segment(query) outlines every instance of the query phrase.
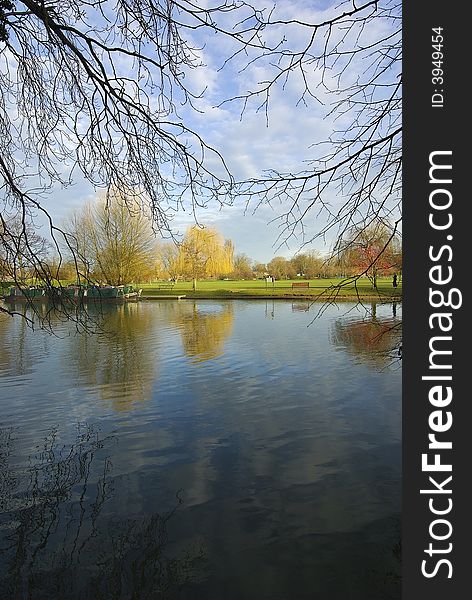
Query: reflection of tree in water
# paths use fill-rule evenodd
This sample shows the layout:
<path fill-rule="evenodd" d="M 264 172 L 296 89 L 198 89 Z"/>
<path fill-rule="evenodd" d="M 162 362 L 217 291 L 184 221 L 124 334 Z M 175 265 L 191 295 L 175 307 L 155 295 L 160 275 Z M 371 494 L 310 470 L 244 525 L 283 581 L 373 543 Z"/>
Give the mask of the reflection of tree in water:
<path fill-rule="evenodd" d="M 31 307 L 27 302 L 15 302 L 7 307 L 17 316 L 11 317 L 0 312 L 0 368 L 5 368 L 13 376 L 19 376 L 24 375 L 32 370 L 44 353 L 43 336 L 35 337 L 32 331 L 40 329 L 42 324 L 47 318 L 47 324 L 44 328 L 48 332 L 50 327 L 56 327 L 59 334 L 62 314 L 56 314 L 47 304 L 37 303 L 34 314 Z"/>
<path fill-rule="evenodd" d="M 0 429 L 0 495 L 1 501 L 0 542 L 0 597 L 11 600 L 30 598 L 37 600 L 84 599 L 174 599 L 180 587 L 194 578 L 195 571 L 203 557 L 202 551 L 197 549 L 170 556 L 166 550 L 168 544 L 167 525 L 177 510 L 177 506 L 167 514 L 124 520 L 100 518 L 103 508 L 113 491 L 110 460 L 102 457 L 112 438 L 100 438 L 92 427 L 79 425 L 76 442 L 68 446 L 61 446 L 54 430 L 48 435 L 34 457 L 30 457 L 30 467 L 15 477 L 10 461 L 14 438 L 12 429 Z"/>
<path fill-rule="evenodd" d="M 12 348 L 10 348 L 9 336 L 8 335 L 11 318 L 4 314 L 5 313 L 0 313 L 0 346 L 1 350 L 0 355 L 0 369 L 7 369 L 12 362 L 12 356 L 14 353 Z"/>
<path fill-rule="evenodd" d="M 26 320 L 22 318 L 15 318 L 0 312 L 0 369 L 5 369 L 9 371 L 11 375 L 23 375 L 32 367 L 34 362 L 31 350 L 28 343 L 29 326 Z M 26 316 L 26 305 L 14 307 L 17 312 Z"/>
<path fill-rule="evenodd" d="M 214 312 L 203 312 L 195 303 L 191 305 L 181 306 L 179 312 L 171 317 L 171 322 L 178 326 L 182 338 L 183 348 L 188 357 L 192 357 L 192 362 L 202 362 L 216 358 L 223 354 L 225 341 L 231 335 L 234 316 L 232 303 L 224 303 L 219 310 Z"/>
<path fill-rule="evenodd" d="M 103 332 L 71 337 L 72 347 L 66 359 L 76 364 L 79 376 L 89 385 L 94 386 L 104 400 L 111 401 L 115 410 L 123 411 L 132 409 L 136 402 L 147 400 L 151 397 L 152 385 L 156 376 L 157 361 L 154 350 L 155 346 L 151 347 L 154 319 L 157 312 L 145 309 L 138 303 L 128 303 L 121 305 L 101 306 L 101 324 Z"/>
<path fill-rule="evenodd" d="M 49 319 L 49 324 L 54 324 L 54 315 L 47 306 L 39 303 L 35 309 L 37 314 L 34 315 L 29 304 L 25 302 L 9 304 L 8 309 L 18 316 L 10 316 L 0 312 L 0 368 L 6 368 L 11 376 L 21 376 L 31 371 L 43 351 L 40 340 L 32 338 L 31 330 L 40 326 L 40 320 Z"/>
<path fill-rule="evenodd" d="M 380 368 L 387 366 L 398 360 L 399 356 L 398 350 L 401 344 L 402 326 L 401 318 L 396 318 L 396 305 L 392 305 L 392 318 L 381 318 L 377 317 L 376 305 L 373 304 L 367 317 L 360 319 L 339 319 L 334 322 L 332 332 L 332 338 L 335 345 L 344 349 L 359 359 Z"/>

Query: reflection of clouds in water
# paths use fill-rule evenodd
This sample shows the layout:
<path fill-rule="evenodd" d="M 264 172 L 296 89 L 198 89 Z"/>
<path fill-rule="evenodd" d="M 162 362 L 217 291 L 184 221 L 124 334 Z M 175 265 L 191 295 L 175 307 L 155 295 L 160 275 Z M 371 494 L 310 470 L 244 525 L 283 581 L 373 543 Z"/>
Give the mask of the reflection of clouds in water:
<path fill-rule="evenodd" d="M 313 302 L 309 300 L 305 300 L 305 301 L 301 300 L 303 301 L 292 301 L 292 312 L 308 312 L 312 306 Z"/>
<path fill-rule="evenodd" d="M 357 568 L 374 565 L 379 549 L 395 543 L 394 522 L 399 513 L 400 435 L 399 371 L 372 369 L 370 364 L 354 361 L 332 346 L 332 325 L 349 307 L 331 308 L 311 326 L 312 315 L 293 309 L 291 302 L 275 302 L 274 319 L 266 319 L 266 302 L 157 302 L 136 304 L 129 314 L 114 306 L 111 322 L 125 337 L 111 342 L 116 353 L 124 352 L 125 360 L 109 355 L 105 337 L 84 342 L 79 337 L 47 338 L 46 362 L 36 368 L 34 384 L 15 402 L 4 403 L 36 442 L 45 423 L 59 423 L 66 430 L 81 408 L 80 418 L 103 419 L 107 431 L 119 430 L 120 442 L 112 448 L 115 495 L 105 502 L 106 512 L 124 515 L 122 526 L 104 519 L 104 509 L 97 519 L 97 530 L 114 532 L 113 543 L 118 548 L 121 534 L 127 542 L 122 554 L 128 561 L 139 560 L 139 541 L 130 538 L 129 528 L 137 530 L 146 549 L 148 537 L 159 537 L 159 527 L 148 520 L 155 507 L 172 506 L 175 490 L 183 488 L 183 504 L 169 524 L 173 539 L 184 546 L 204 537 L 211 564 L 209 584 L 184 598 L 220 598 L 222 586 L 229 588 L 228 598 L 279 597 L 304 597 L 308 588 L 328 597 L 347 597 Z M 121 369 L 130 379 L 160 374 L 147 403 L 128 417 L 97 401 L 104 389 L 113 390 L 112 378 L 121 378 Z M 115 579 L 116 570 L 126 569 L 101 537 L 85 546 L 90 552 L 90 569 L 97 574 L 93 559 L 100 543 L 110 559 L 103 559 L 104 577 Z M 93 474 L 87 487 L 85 516 L 89 523 L 108 447 L 95 452 Z M 129 354 L 120 347 L 126 341 L 142 359 L 142 364 L 127 366 Z M 53 366 L 65 380 L 40 382 L 41 372 L 51 372 Z M 377 308 L 377 320 L 392 316 L 391 308 Z M 55 556 L 44 570 L 61 572 Z M 206 331 L 210 347 L 198 343 L 199 336 Z M 80 520 L 80 502 L 75 502 L 72 514 Z M 328 594 L 333 580 L 339 582 L 334 594 Z M 140 313 L 145 326 L 133 325 Z M 298 588 L 289 574 L 297 572 Z M 48 545 L 52 552 L 56 550 L 51 537 Z M 83 528 L 80 544 L 89 530 Z"/>
<path fill-rule="evenodd" d="M 373 370 L 356 368 L 333 349 L 329 342 L 331 321 L 307 327 L 309 321 L 300 313 L 287 318 L 291 305 L 277 304 L 275 321 L 263 325 L 265 305 L 261 303 L 242 322 L 238 318 L 232 340 L 225 349 L 225 359 L 218 377 L 191 381 L 198 403 L 197 413 L 204 419 L 194 423 L 190 438 L 185 438 L 186 431 L 177 432 L 176 446 L 192 448 L 193 461 L 185 466 L 186 496 L 191 505 L 211 505 L 215 490 L 224 490 L 229 497 L 238 497 L 245 502 L 245 513 L 261 511 L 266 515 L 255 528 L 263 535 L 269 535 L 268 522 L 290 521 L 296 536 L 306 531 L 328 534 L 334 530 L 351 532 L 371 521 L 373 506 L 377 515 L 386 516 L 397 510 L 399 494 L 396 483 L 400 474 L 399 453 L 401 415 L 397 391 L 389 378 Z M 253 346 L 246 346 L 248 331 L 252 333 Z M 314 502 L 317 510 L 307 512 L 307 505 Z M 241 527 L 241 522 L 235 520 L 234 529 Z M 386 478 L 377 477 L 383 468 Z M 228 402 L 228 382 L 232 383 Z M 193 448 L 195 437 L 200 443 Z"/>
<path fill-rule="evenodd" d="M 124 519 L 102 515 L 115 490 L 108 453 L 111 449 L 111 438 L 104 438 L 92 426 L 82 425 L 77 428 L 76 441 L 69 445 L 60 444 L 56 430 L 50 431 L 29 461 L 30 466 L 15 476 L 11 463 L 16 439 L 12 429 L 0 429 L 0 463 L 2 470 L 0 481 L 1 514 L 0 519 L 0 565 L 3 576 L 0 580 L 0 597 L 15 600 L 26 598 L 44 599 L 75 598 L 117 599 L 142 598 L 176 598 L 181 585 L 194 579 L 203 558 L 203 550 L 197 547 L 188 548 L 177 553 L 169 551 L 168 523 L 174 516 L 181 501 L 166 513 Z"/>

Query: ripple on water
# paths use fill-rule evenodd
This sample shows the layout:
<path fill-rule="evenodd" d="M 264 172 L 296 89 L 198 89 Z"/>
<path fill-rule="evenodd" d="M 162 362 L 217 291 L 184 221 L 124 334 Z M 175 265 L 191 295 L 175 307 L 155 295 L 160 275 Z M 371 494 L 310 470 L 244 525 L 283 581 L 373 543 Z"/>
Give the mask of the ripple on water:
<path fill-rule="evenodd" d="M 179 548 L 191 551 L 196 539 L 204 546 L 206 565 L 188 589 L 188 598 L 220 599 L 224 588 L 229 599 L 309 597 L 315 589 L 327 597 L 349 597 L 342 581 L 350 581 L 363 563 L 383 581 L 393 568 L 388 559 L 398 537 L 395 529 L 400 507 L 401 448 L 400 371 L 392 369 L 382 358 L 371 359 L 363 351 L 365 339 L 383 319 L 393 319 L 391 307 L 379 307 L 375 315 L 350 313 L 347 320 L 339 308 L 330 307 L 319 321 L 307 327 L 312 315 L 293 310 L 290 302 L 186 302 L 140 303 L 132 307 L 108 307 L 104 312 L 109 336 L 75 336 L 73 324 L 61 324 L 56 337 L 0 320 L 0 340 L 6 349 L 0 356 L 0 418 L 4 432 L 14 429 L 7 456 L 13 474 L 26 469 L 54 430 L 61 447 L 72 453 L 73 461 L 43 472 L 62 485 L 57 510 L 64 517 L 57 525 L 57 540 L 49 539 L 44 550 L 53 561 L 59 537 L 66 540 L 82 513 L 89 526 L 97 511 L 123 525 L 103 528 L 104 538 L 96 530 L 98 545 L 87 546 L 90 573 L 109 549 L 111 533 L 138 516 L 141 539 L 126 556 L 138 556 L 160 536 L 147 536 L 143 523 L 157 514 L 171 514 L 160 535 Z M 79 490 L 88 476 L 82 506 L 67 489 L 68 476 Z M 93 435 L 78 439 L 78 422 L 97 427 Z M 365 579 L 360 597 L 369 598 L 371 580 Z M 241 588 L 250 573 L 252 588 Z M 101 442 L 102 438 L 113 433 L 113 442 Z M 7 447 L 6 437 L 0 437 L 0 448 Z M 288 573 L 298 573 L 295 582 Z"/>

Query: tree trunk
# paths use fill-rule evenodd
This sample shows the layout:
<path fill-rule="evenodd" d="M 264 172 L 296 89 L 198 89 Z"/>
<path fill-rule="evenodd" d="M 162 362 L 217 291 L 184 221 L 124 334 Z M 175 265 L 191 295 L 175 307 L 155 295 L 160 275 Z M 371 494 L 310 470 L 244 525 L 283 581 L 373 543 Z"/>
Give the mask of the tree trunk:
<path fill-rule="evenodd" d="M 196 291 L 197 284 L 197 280 L 195 277 L 193 280 L 193 291 Z"/>

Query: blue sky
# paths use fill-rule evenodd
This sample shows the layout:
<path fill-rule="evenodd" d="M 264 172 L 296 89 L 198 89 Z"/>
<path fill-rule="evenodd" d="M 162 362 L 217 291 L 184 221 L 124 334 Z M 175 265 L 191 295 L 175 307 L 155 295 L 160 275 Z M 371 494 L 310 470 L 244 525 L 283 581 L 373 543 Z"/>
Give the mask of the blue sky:
<path fill-rule="evenodd" d="M 311 146 L 328 138 L 334 127 L 333 116 L 327 117 L 332 99 L 321 89 L 317 88 L 321 103 L 310 98 L 306 105 L 299 102 L 303 87 L 301 78 L 294 73 L 283 86 L 275 87 L 271 95 L 268 121 L 264 111 L 257 111 L 259 101 L 249 102 L 241 118 L 242 104 L 237 102 L 220 103 L 232 96 L 254 89 L 267 78 L 273 68 L 266 62 L 256 63 L 245 69 L 248 57 L 238 56 L 221 70 L 224 60 L 234 49 L 232 42 L 226 38 L 201 31 L 189 33 L 191 44 L 199 49 L 199 57 L 202 67 L 186 72 L 186 84 L 196 95 L 206 90 L 202 97 L 194 102 L 199 113 L 186 106 L 179 109 L 179 118 L 221 153 L 235 178 L 242 179 L 260 176 L 268 169 L 296 172 L 305 167 L 303 162 L 313 156 L 314 150 Z M 230 207 L 210 206 L 196 214 L 200 223 L 217 227 L 224 237 L 232 239 L 237 252 L 244 252 L 254 259 L 263 262 L 269 261 L 274 255 L 292 256 L 304 242 L 302 238 L 292 238 L 287 245 L 280 247 L 277 238 L 280 231 L 275 220 L 284 211 L 279 205 L 257 207 L 238 200 Z M 77 173 L 73 185 L 65 189 L 55 189 L 44 205 L 59 224 L 71 210 L 94 198 L 96 191 Z M 332 6 L 338 6 L 337 2 L 327 2 L 284 0 L 277 5 L 277 13 L 280 17 L 305 19 L 312 22 L 325 20 Z M 291 47 L 301 44 L 310 30 L 276 27 L 267 34 L 272 42 L 284 35 L 290 38 Z M 193 221 L 193 216 L 186 211 L 174 215 L 173 230 L 182 233 Z M 321 223 L 314 212 L 305 219 L 306 238 L 310 238 L 320 229 Z M 327 253 L 331 242 L 329 238 L 324 244 L 321 239 L 307 246 Z M 313 69 L 311 83 L 316 85 L 321 75 Z M 258 8 L 264 4 L 258 1 Z"/>

